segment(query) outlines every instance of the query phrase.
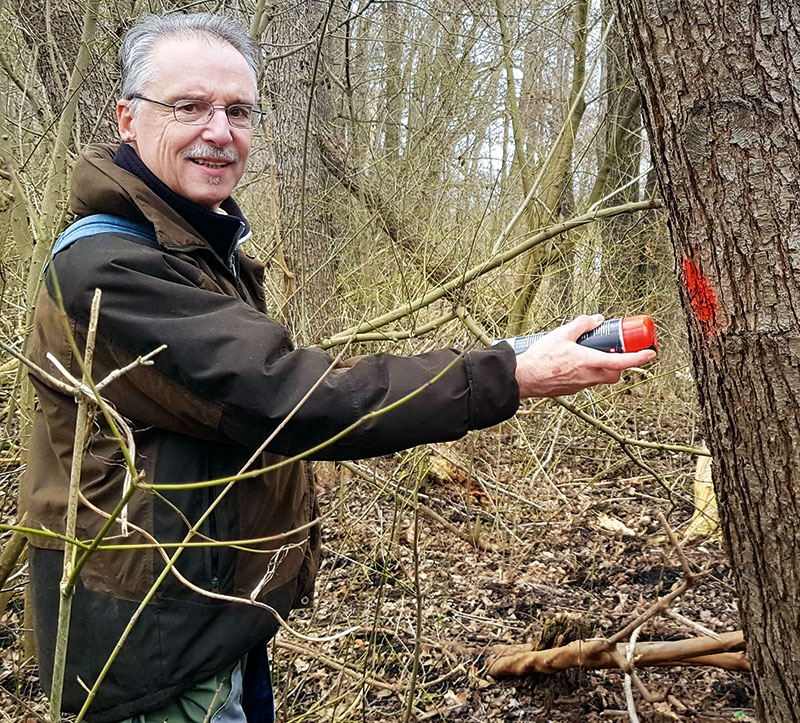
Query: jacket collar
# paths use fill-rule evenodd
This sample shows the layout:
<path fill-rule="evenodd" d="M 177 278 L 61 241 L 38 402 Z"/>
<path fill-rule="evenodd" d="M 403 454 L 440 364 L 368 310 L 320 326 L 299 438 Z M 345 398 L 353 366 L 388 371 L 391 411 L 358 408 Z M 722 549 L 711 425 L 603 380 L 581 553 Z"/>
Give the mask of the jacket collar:
<path fill-rule="evenodd" d="M 97 213 L 109 213 L 138 221 L 147 221 L 154 226 L 158 242 L 165 247 L 185 249 L 200 246 L 211 246 L 226 262 L 237 246 L 250 237 L 250 227 L 236 203 L 231 196 L 220 205 L 227 215 L 215 213 L 177 194 L 160 181 L 145 165 L 126 143 L 117 148 L 111 145 L 90 145 L 76 164 L 73 174 L 70 205 L 74 213 L 81 216 Z"/>

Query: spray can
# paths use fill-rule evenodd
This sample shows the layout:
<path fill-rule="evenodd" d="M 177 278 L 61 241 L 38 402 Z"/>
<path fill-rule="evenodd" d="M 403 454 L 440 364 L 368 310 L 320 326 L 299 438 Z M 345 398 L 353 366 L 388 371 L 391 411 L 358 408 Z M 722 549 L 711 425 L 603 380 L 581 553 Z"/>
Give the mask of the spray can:
<path fill-rule="evenodd" d="M 629 317 L 622 317 L 606 321 L 596 328 L 583 334 L 577 339 L 577 343 L 604 352 L 615 353 L 634 352 L 649 348 L 657 350 L 657 336 L 653 318 L 647 315 L 638 315 Z M 513 337 L 497 340 L 493 344 L 505 342 L 511 345 L 516 354 L 521 354 L 548 332 L 541 332 L 534 334 L 517 337 Z"/>

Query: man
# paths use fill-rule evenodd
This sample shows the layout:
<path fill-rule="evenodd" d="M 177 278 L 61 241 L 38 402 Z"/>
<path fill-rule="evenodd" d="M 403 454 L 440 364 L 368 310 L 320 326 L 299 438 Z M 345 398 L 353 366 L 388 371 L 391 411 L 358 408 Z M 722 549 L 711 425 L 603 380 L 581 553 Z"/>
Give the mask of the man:
<path fill-rule="evenodd" d="M 240 545 L 188 547 L 137 620 L 98 691 L 86 719 L 93 722 L 272 721 L 271 695 L 265 645 L 278 626 L 266 603 L 285 617 L 293 607 L 310 605 L 319 546 L 314 487 L 305 462 L 275 464 L 326 441 L 371 413 L 409 396 L 401 406 L 369 418 L 313 456 L 318 459 L 345 459 L 385 454 L 417 444 L 458 438 L 469 430 L 493 425 L 513 415 L 521 397 L 571 394 L 589 385 L 618 381 L 621 369 L 651 361 L 654 352 L 609 355 L 576 346 L 574 339 L 600 322 L 584 316 L 557 330 L 516 359 L 508 345 L 461 354 L 449 349 L 412 357 L 375 355 L 329 370 L 333 359 L 318 349 L 293 349 L 286 329 L 265 315 L 262 267 L 237 249 L 250 233 L 248 223 L 230 195 L 244 172 L 257 119 L 257 56 L 244 28 L 228 18 L 202 14 L 143 17 L 127 34 L 120 52 L 123 86 L 117 110 L 121 147 L 90 147 L 75 167 L 70 206 L 78 217 L 107 213 L 129 225 L 124 229 L 104 226 L 57 246 L 37 308 L 30 356 L 44 368 L 49 351 L 80 377 L 58 310 L 59 293 L 79 349 L 85 341 L 93 289 L 104 290 L 92 375 L 98 379 L 166 343 L 153 366 L 139 365 L 104 389 L 104 395 L 130 422 L 136 441 L 137 466 L 147 483 L 176 485 L 175 489 L 137 491 L 128 504 L 129 535 L 116 523 L 109 534 L 118 543 L 180 542 L 201 518 L 195 540 L 240 541 Z M 121 634 L 164 566 L 160 552 L 150 549 L 97 551 L 83 569 L 73 598 L 63 709 L 78 710 Z M 35 526 L 63 534 L 75 417 L 75 401 L 41 380 L 33 379 L 40 398 L 25 485 L 25 506 Z M 126 473 L 122 455 L 102 416 L 97 416 L 84 453 L 77 537 L 93 539 L 121 498 Z M 49 691 L 63 551 L 57 539 L 32 536 L 30 554 L 31 588 L 42 683 Z M 267 438 L 270 442 L 249 469 L 272 469 L 240 480 L 217 501 L 221 486 L 190 487 L 188 483 L 235 476 Z"/>

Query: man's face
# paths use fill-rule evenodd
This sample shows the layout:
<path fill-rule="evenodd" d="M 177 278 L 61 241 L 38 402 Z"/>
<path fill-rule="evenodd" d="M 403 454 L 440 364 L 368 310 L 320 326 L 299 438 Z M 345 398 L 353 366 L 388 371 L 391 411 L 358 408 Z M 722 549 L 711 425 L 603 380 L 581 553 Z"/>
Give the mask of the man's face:
<path fill-rule="evenodd" d="M 216 109 L 211 120 L 203 125 L 187 125 L 176 121 L 171 108 L 140 100 L 137 115 L 133 115 L 128 101 L 122 100 L 117 105 L 118 125 L 122 140 L 131 143 L 144 163 L 158 178 L 179 195 L 214 210 L 229 196 L 244 172 L 251 145 L 252 130 L 231 127 L 222 108 Z M 228 43 L 203 38 L 181 39 L 166 38 L 153 49 L 157 70 L 155 78 L 147 84 L 142 94 L 155 100 L 171 103 L 184 99 L 199 99 L 208 101 L 217 106 L 228 106 L 234 103 L 256 104 L 252 75 L 244 57 Z"/>

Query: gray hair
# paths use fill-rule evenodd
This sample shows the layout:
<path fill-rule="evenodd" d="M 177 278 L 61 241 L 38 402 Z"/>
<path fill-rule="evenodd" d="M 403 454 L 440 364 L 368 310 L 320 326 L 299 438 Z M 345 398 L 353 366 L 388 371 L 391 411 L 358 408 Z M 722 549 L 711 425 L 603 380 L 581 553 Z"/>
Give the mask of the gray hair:
<path fill-rule="evenodd" d="M 143 93 L 146 84 L 154 79 L 158 71 L 153 51 L 159 40 L 174 37 L 185 39 L 203 37 L 229 44 L 243 56 L 251 71 L 257 97 L 259 67 L 258 46 L 249 35 L 245 25 L 234 18 L 210 13 L 197 13 L 191 14 L 169 13 L 161 15 L 144 13 L 127 32 L 119 51 L 122 83 L 121 93 L 123 98 L 130 100 L 137 94 Z M 135 114 L 138 103 L 134 99 L 131 105 Z"/>

